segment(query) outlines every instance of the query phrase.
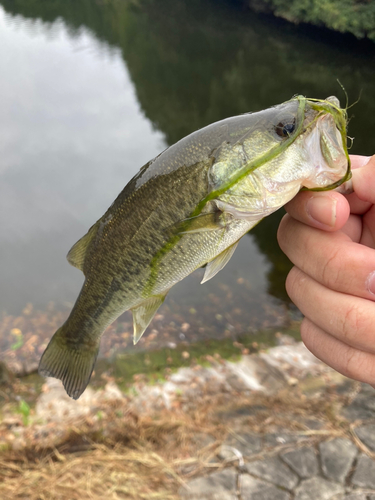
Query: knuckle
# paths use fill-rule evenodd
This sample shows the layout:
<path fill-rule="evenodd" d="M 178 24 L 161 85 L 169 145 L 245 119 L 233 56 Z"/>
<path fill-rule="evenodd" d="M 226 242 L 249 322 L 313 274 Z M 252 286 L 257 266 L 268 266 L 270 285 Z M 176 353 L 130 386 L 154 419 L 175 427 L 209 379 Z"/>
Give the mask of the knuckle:
<path fill-rule="evenodd" d="M 290 244 L 291 238 L 291 229 L 290 227 L 291 219 L 290 215 L 286 214 L 282 219 L 279 225 L 277 232 L 277 237 L 278 243 L 280 247 L 284 253 L 287 253 Z"/>
<path fill-rule="evenodd" d="M 343 315 L 342 325 L 341 326 L 342 334 L 345 339 L 351 339 L 358 336 L 365 330 L 366 324 L 365 316 L 362 311 L 360 307 L 356 304 L 351 304 L 347 306 L 347 307 Z"/>
<path fill-rule="evenodd" d="M 333 251 L 331 255 L 323 264 L 320 271 L 321 278 L 321 282 L 331 289 L 337 289 L 340 282 L 341 274 L 341 268 L 343 260 L 342 250 L 343 249 L 339 248 Z"/>
<path fill-rule="evenodd" d="M 359 378 L 358 377 L 358 372 L 357 374 L 358 367 L 358 363 L 356 359 L 357 358 L 356 354 L 357 354 L 355 350 L 348 347 L 346 355 L 344 359 L 345 360 L 344 365 L 344 371 L 343 369 L 344 374 L 350 378 L 355 379 Z"/>
<path fill-rule="evenodd" d="M 289 296 L 293 302 L 298 302 L 298 298 L 301 297 L 301 288 L 303 287 L 304 277 L 304 273 L 296 267 L 293 267 L 289 273 L 286 279 L 286 285 L 285 283 L 286 290 Z"/>
<path fill-rule="evenodd" d="M 344 374 L 349 377 L 353 379 L 368 383 L 371 385 L 375 384 L 375 356 L 364 352 L 353 349 L 348 349 L 346 357 Z"/>
<path fill-rule="evenodd" d="M 313 353 L 315 356 L 316 350 L 315 345 L 316 341 L 316 337 L 314 334 L 314 325 L 310 321 L 305 318 L 304 318 L 301 324 L 300 328 L 300 332 L 302 340 L 309 351 Z"/>

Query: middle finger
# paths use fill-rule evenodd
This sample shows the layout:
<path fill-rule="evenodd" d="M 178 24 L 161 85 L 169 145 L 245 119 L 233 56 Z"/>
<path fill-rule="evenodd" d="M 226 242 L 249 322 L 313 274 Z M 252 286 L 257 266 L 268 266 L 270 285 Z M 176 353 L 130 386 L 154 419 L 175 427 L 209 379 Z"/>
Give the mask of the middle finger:
<path fill-rule="evenodd" d="M 329 233 L 309 227 L 286 215 L 281 222 L 278 237 L 280 247 L 292 262 L 300 269 L 315 280 L 330 289 L 375 301 L 375 251 L 363 245 L 355 243 L 343 232 Z"/>
<path fill-rule="evenodd" d="M 369 352 L 375 353 L 375 338 L 373 327 L 375 320 L 375 304 L 370 301 L 331 290 L 325 287 L 308 276 L 295 266 L 288 275 L 286 286 L 289 296 L 305 317 L 340 341 L 354 348 Z"/>

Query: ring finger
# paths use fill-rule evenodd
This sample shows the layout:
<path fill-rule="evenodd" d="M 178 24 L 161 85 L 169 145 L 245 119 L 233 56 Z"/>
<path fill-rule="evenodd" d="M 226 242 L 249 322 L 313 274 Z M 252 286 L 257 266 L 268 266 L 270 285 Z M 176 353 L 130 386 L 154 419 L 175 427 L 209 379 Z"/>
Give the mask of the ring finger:
<path fill-rule="evenodd" d="M 336 370 L 346 376 L 362 382 L 366 382 L 373 386 L 375 385 L 375 355 L 354 348 L 342 342 L 336 338 L 328 334 L 308 319 L 305 318 L 301 326 L 301 336 L 307 348 L 317 357 L 334 368 Z"/>
<path fill-rule="evenodd" d="M 278 234 L 279 245 L 283 251 L 296 266 L 320 283 L 330 289 L 371 300 L 375 300 L 375 254 L 374 250 L 363 245 L 355 243 L 345 234 L 341 231 L 334 233 L 329 233 L 309 227 L 295 220 L 289 216 L 285 216 L 281 222 Z"/>
<path fill-rule="evenodd" d="M 294 267 L 287 277 L 286 288 L 290 297 L 305 317 L 315 323 L 318 327 L 327 332 L 338 340 L 354 348 L 370 352 L 375 354 L 375 338 L 373 325 L 375 324 L 375 304 L 371 301 L 331 290 L 317 282 L 299 269 Z"/>

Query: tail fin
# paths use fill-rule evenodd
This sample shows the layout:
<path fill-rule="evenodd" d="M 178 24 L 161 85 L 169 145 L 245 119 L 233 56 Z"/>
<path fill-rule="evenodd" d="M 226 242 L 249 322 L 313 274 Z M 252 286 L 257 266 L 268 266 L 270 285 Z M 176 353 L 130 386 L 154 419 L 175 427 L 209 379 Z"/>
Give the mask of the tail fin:
<path fill-rule="evenodd" d="M 89 382 L 99 350 L 99 341 L 95 344 L 91 343 L 75 343 L 66 337 L 65 331 L 65 324 L 56 331 L 43 354 L 39 364 L 39 374 L 43 376 L 55 377 L 61 380 L 68 395 L 74 399 L 78 399 L 86 388 Z"/>

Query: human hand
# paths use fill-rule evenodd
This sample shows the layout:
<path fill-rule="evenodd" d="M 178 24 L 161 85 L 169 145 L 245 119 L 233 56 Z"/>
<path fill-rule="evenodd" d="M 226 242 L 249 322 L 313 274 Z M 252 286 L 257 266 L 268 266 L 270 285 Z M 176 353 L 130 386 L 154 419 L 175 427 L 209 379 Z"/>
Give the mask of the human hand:
<path fill-rule="evenodd" d="M 301 326 L 301 336 L 308 349 L 319 358 L 346 376 L 375 386 L 375 157 L 351 156 L 353 175 L 353 194 L 344 196 L 335 191 L 321 192 L 303 191 L 286 205 L 287 214 L 279 224 L 278 239 L 281 248 L 295 265 L 288 275 L 286 286 L 289 296 L 305 316 Z"/>

